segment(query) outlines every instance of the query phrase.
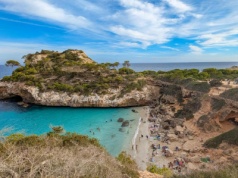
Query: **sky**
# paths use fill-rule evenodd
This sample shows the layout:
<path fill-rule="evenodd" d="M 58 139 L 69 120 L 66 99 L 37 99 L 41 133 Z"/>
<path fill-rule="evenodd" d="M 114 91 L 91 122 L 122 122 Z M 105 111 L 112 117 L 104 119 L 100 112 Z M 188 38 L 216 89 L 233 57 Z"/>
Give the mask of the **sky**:
<path fill-rule="evenodd" d="M 79 49 L 84 50 L 87 55 L 98 62 L 121 62 L 128 60 L 131 62 L 145 63 L 149 62 L 154 63 L 179 62 L 219 62 L 238 61 L 238 0 L 0 0 L 0 64 L 4 64 L 6 60 L 14 59 L 22 62 L 21 57 L 26 54 L 46 49 L 58 51 L 63 51 L 67 49 Z"/>

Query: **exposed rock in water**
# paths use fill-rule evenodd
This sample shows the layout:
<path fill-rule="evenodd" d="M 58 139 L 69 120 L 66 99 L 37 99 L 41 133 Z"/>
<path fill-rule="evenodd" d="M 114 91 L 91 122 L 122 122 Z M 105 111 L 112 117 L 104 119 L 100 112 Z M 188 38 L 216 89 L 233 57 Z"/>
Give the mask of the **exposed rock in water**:
<path fill-rule="evenodd" d="M 119 128 L 120 133 L 121 132 L 125 132 L 125 128 Z"/>
<path fill-rule="evenodd" d="M 127 120 L 125 121 L 123 121 L 121 127 L 125 127 L 129 126 L 129 121 Z"/>
<path fill-rule="evenodd" d="M 137 113 L 139 112 L 134 109 L 132 109 L 132 112 Z"/>
<path fill-rule="evenodd" d="M 122 118 L 120 118 L 116 121 L 119 122 L 123 122 L 125 120 Z"/>

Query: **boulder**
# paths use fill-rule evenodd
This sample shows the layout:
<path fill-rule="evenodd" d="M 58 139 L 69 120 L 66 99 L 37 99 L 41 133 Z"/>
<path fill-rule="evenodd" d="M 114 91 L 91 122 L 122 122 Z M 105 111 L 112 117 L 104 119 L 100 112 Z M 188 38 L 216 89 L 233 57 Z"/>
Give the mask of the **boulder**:
<path fill-rule="evenodd" d="M 129 121 L 127 120 L 125 121 L 123 121 L 121 127 L 125 127 L 129 126 Z"/>
<path fill-rule="evenodd" d="M 162 124 L 162 128 L 166 130 L 169 130 L 170 129 L 170 125 L 166 122 L 163 122 Z"/>
<path fill-rule="evenodd" d="M 187 168 L 191 170 L 196 170 L 197 168 L 193 163 L 189 162 L 187 165 Z"/>
<path fill-rule="evenodd" d="M 120 118 L 116 121 L 119 122 L 123 122 L 125 120 L 122 118 Z"/>
<path fill-rule="evenodd" d="M 132 109 L 132 112 L 137 113 L 139 112 L 134 109 Z"/>
<path fill-rule="evenodd" d="M 185 132 L 184 131 L 184 128 L 178 125 L 175 127 L 175 131 L 181 133 Z"/>
<path fill-rule="evenodd" d="M 119 128 L 120 133 L 121 132 L 125 132 L 125 128 Z"/>
<path fill-rule="evenodd" d="M 197 155 L 195 156 L 190 158 L 191 162 L 194 163 L 200 163 L 201 161 L 200 157 Z"/>
<path fill-rule="evenodd" d="M 178 139 L 178 137 L 174 134 L 168 134 L 167 136 L 171 142 L 179 140 Z"/>

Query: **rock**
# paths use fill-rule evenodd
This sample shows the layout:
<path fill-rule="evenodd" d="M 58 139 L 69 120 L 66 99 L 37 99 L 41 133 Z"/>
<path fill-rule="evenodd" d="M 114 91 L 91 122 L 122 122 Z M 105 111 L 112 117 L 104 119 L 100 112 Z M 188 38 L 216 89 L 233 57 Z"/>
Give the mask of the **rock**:
<path fill-rule="evenodd" d="M 121 132 L 125 132 L 125 128 L 119 128 L 120 133 Z"/>
<path fill-rule="evenodd" d="M 116 89 L 108 88 L 108 94 L 100 95 L 93 93 L 88 96 L 78 93 L 65 92 L 61 92 L 49 90 L 42 91 L 38 88 L 34 86 L 29 86 L 19 82 L 0 82 L 0 100 L 12 98 L 17 96 L 21 97 L 24 102 L 29 103 L 46 106 L 59 106 L 82 107 L 118 107 L 139 106 L 143 106 L 148 105 L 151 101 L 152 97 L 156 94 L 158 87 L 149 85 L 147 85 L 140 91 L 136 91 L 134 90 L 126 94 L 119 98 L 111 99 L 112 97 L 121 93 L 121 89 Z"/>
<path fill-rule="evenodd" d="M 181 133 L 185 132 L 184 131 L 184 128 L 178 125 L 175 127 L 175 131 Z"/>
<path fill-rule="evenodd" d="M 197 155 L 195 156 L 190 158 L 191 162 L 196 163 L 200 163 L 201 161 L 200 157 Z"/>
<path fill-rule="evenodd" d="M 116 121 L 119 122 L 123 122 L 125 120 L 122 118 L 120 118 Z"/>
<path fill-rule="evenodd" d="M 167 136 L 171 142 L 176 141 L 178 140 L 177 136 L 174 134 L 168 134 Z"/>
<path fill-rule="evenodd" d="M 191 170 L 196 170 L 197 168 L 193 163 L 189 162 L 187 165 L 187 168 Z"/>
<path fill-rule="evenodd" d="M 22 102 L 17 102 L 17 105 L 22 106 L 24 105 L 24 102 L 20 101 Z"/>
<path fill-rule="evenodd" d="M 219 158 L 218 163 L 219 163 L 223 164 L 227 162 L 227 158 L 222 156 L 222 157 Z"/>
<path fill-rule="evenodd" d="M 166 130 L 169 130 L 170 129 L 170 125 L 166 122 L 163 122 L 162 124 L 162 128 Z"/>
<path fill-rule="evenodd" d="M 139 112 L 134 109 L 132 109 L 132 112 L 137 113 Z"/>
<path fill-rule="evenodd" d="M 127 120 L 125 121 L 123 121 L 121 127 L 125 127 L 129 126 L 129 121 Z"/>

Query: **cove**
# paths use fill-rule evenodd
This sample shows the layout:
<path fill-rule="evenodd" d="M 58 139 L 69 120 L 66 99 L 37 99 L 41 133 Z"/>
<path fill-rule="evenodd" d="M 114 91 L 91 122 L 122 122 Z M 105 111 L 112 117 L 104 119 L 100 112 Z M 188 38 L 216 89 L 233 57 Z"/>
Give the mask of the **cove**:
<path fill-rule="evenodd" d="M 98 139 L 100 143 L 104 146 L 111 155 L 116 156 L 122 151 L 129 149 L 131 144 L 132 139 L 134 135 L 140 118 L 139 114 L 131 111 L 132 108 L 81 108 L 59 107 L 52 107 L 36 106 L 34 105 L 28 108 L 24 108 L 19 106 L 14 102 L 4 101 L 0 101 L 0 129 L 10 127 L 13 129 L 8 134 L 19 132 L 27 134 L 27 135 L 34 134 L 38 135 L 45 134 L 51 130 L 49 126 L 63 126 L 67 132 L 73 132 L 93 137 Z M 129 127 L 122 128 L 120 123 L 116 121 L 120 117 L 130 121 Z M 121 127 L 123 131 L 119 131 Z M 100 130 L 96 128 L 100 128 Z"/>

